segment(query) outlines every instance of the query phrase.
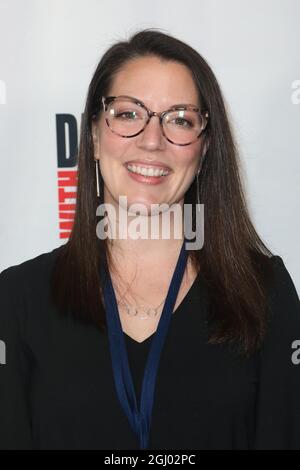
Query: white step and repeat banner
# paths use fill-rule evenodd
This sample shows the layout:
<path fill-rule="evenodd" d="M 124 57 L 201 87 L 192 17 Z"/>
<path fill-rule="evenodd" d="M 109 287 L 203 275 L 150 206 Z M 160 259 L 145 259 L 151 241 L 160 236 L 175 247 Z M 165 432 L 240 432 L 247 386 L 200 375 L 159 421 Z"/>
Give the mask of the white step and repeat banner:
<path fill-rule="evenodd" d="M 80 120 L 89 81 L 102 54 L 114 41 L 126 38 L 137 30 L 154 27 L 178 37 L 197 49 L 211 65 L 221 85 L 230 113 L 242 158 L 248 200 L 254 223 L 261 237 L 274 253 L 281 255 L 300 293 L 299 217 L 300 179 L 300 0 L 163 0 L 133 0 L 108 2 L 99 0 L 0 0 L 0 270 L 55 248 L 67 240 L 71 225 L 76 194 L 74 157 L 79 136 Z"/>

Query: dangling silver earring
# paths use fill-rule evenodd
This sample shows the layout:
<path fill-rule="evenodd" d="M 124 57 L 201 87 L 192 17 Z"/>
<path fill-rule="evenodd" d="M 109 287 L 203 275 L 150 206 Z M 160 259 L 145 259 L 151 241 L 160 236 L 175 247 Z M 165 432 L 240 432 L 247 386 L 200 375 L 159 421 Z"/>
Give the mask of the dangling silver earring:
<path fill-rule="evenodd" d="M 99 199 L 100 195 L 100 189 L 99 178 L 100 180 L 99 175 L 100 170 L 99 167 L 99 160 L 97 159 L 95 159 L 95 163 L 96 179 L 97 196 Z"/>
<path fill-rule="evenodd" d="M 200 166 L 197 172 L 196 177 L 196 183 L 197 187 L 196 185 L 197 197 L 197 209 L 200 213 L 200 197 L 199 192 L 200 194 L 199 189 L 199 179 L 198 179 L 200 174 L 201 168 L 201 166 Z"/>
<path fill-rule="evenodd" d="M 197 209 L 200 213 L 201 212 L 200 205 L 200 199 L 199 182 L 199 177 L 201 170 L 201 166 L 203 165 L 200 165 L 196 174 L 197 193 Z"/>

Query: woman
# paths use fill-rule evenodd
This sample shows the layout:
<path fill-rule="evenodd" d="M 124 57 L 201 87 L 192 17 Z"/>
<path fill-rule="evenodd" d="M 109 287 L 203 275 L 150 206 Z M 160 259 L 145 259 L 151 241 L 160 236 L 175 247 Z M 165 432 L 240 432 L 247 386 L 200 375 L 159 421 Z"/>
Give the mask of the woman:
<path fill-rule="evenodd" d="M 144 30 L 109 48 L 100 61 L 90 84 L 82 124 L 79 149 L 77 209 L 72 234 L 67 244 L 1 272 L 1 338 L 6 346 L 6 364 L 1 366 L 0 409 L 0 448 L 76 449 L 300 449 L 300 368 L 296 349 L 300 335 L 300 317 L 299 300 L 292 280 L 281 258 L 272 254 L 260 239 L 249 218 L 239 174 L 237 153 L 219 85 L 207 62 L 192 48 L 179 40 L 155 30 Z M 175 203 L 182 211 L 176 212 L 170 224 L 169 236 L 147 237 L 123 236 L 111 237 L 111 226 L 124 230 L 124 214 L 127 222 L 136 222 L 138 215 L 131 204 L 140 204 L 141 221 L 161 221 L 164 212 L 169 216 Z M 188 204 L 192 204 L 192 227 L 197 226 L 199 202 L 205 206 L 204 242 L 201 248 L 187 249 L 187 236 L 183 230 L 175 233 Z M 96 211 L 101 203 L 108 207 L 105 230 L 101 224 L 104 214 Z M 151 204 L 165 204 L 167 208 L 151 213 Z M 119 215 L 114 219 L 109 213 L 112 208 Z"/>

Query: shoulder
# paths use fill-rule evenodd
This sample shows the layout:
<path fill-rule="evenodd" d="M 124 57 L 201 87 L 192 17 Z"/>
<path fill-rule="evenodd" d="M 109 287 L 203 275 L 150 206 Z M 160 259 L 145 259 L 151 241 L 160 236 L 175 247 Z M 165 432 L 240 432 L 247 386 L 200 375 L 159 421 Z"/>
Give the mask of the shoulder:
<path fill-rule="evenodd" d="M 52 268 L 58 255 L 63 249 L 64 245 L 62 245 L 48 252 L 42 253 L 32 258 L 15 265 L 13 265 L 3 270 L 0 274 L 0 290 L 1 294 L 5 294 L 13 289 L 14 291 L 18 290 L 19 291 L 33 283 L 39 283 L 46 279 L 48 279 Z"/>
<path fill-rule="evenodd" d="M 36 319 L 43 313 L 43 322 L 49 309 L 50 301 L 49 293 L 50 277 L 53 265 L 58 255 L 61 251 L 64 245 L 41 254 L 16 265 L 13 265 L 3 270 L 0 274 L 0 336 L 5 342 L 14 341 L 13 338 L 21 337 L 25 339 L 27 329 L 31 327 Z"/>
<path fill-rule="evenodd" d="M 300 303 L 298 294 L 290 274 L 283 260 L 280 256 L 276 255 L 270 258 L 273 273 L 272 280 L 269 286 L 268 295 L 269 323 L 267 328 L 265 341 L 266 347 L 271 346 L 273 351 L 275 350 L 279 351 L 283 348 L 289 352 L 293 342 L 300 339 Z"/>
<path fill-rule="evenodd" d="M 291 277 L 287 269 L 283 259 L 279 256 L 275 255 L 271 257 L 271 261 L 273 268 L 273 269 L 275 276 L 275 282 L 277 282 L 277 288 L 279 284 L 283 287 L 293 287 L 296 294 L 296 290 Z"/>
<path fill-rule="evenodd" d="M 285 310 L 286 312 L 290 309 L 294 309 L 298 315 L 300 306 L 299 297 L 296 288 L 289 272 L 283 260 L 280 256 L 276 255 L 271 257 L 271 261 L 273 272 L 272 282 L 269 288 L 269 301 L 273 308 L 280 308 Z"/>
<path fill-rule="evenodd" d="M 268 297 L 271 315 L 263 345 L 259 355 L 258 368 L 259 385 L 257 389 L 256 402 L 256 424 L 254 449 L 277 449 L 285 450 L 300 449 L 300 404 L 299 400 L 300 388 L 300 304 L 298 295 L 292 279 L 281 256 L 274 256 L 270 258 L 273 269 L 273 275 Z"/>

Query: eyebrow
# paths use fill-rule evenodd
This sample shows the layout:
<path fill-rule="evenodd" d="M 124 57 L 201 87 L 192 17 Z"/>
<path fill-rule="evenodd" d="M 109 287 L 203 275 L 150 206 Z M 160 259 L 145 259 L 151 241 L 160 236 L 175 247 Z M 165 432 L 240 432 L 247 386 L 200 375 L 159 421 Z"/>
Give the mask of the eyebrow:
<path fill-rule="evenodd" d="M 188 106 L 193 106 L 191 107 L 199 108 L 199 106 L 191 103 L 177 103 L 168 107 L 167 110 L 169 109 L 178 108 L 184 108 Z M 143 101 L 138 98 L 132 96 L 126 95 L 118 95 L 120 96 L 132 99 L 145 106 L 146 107 L 148 107 Z"/>

